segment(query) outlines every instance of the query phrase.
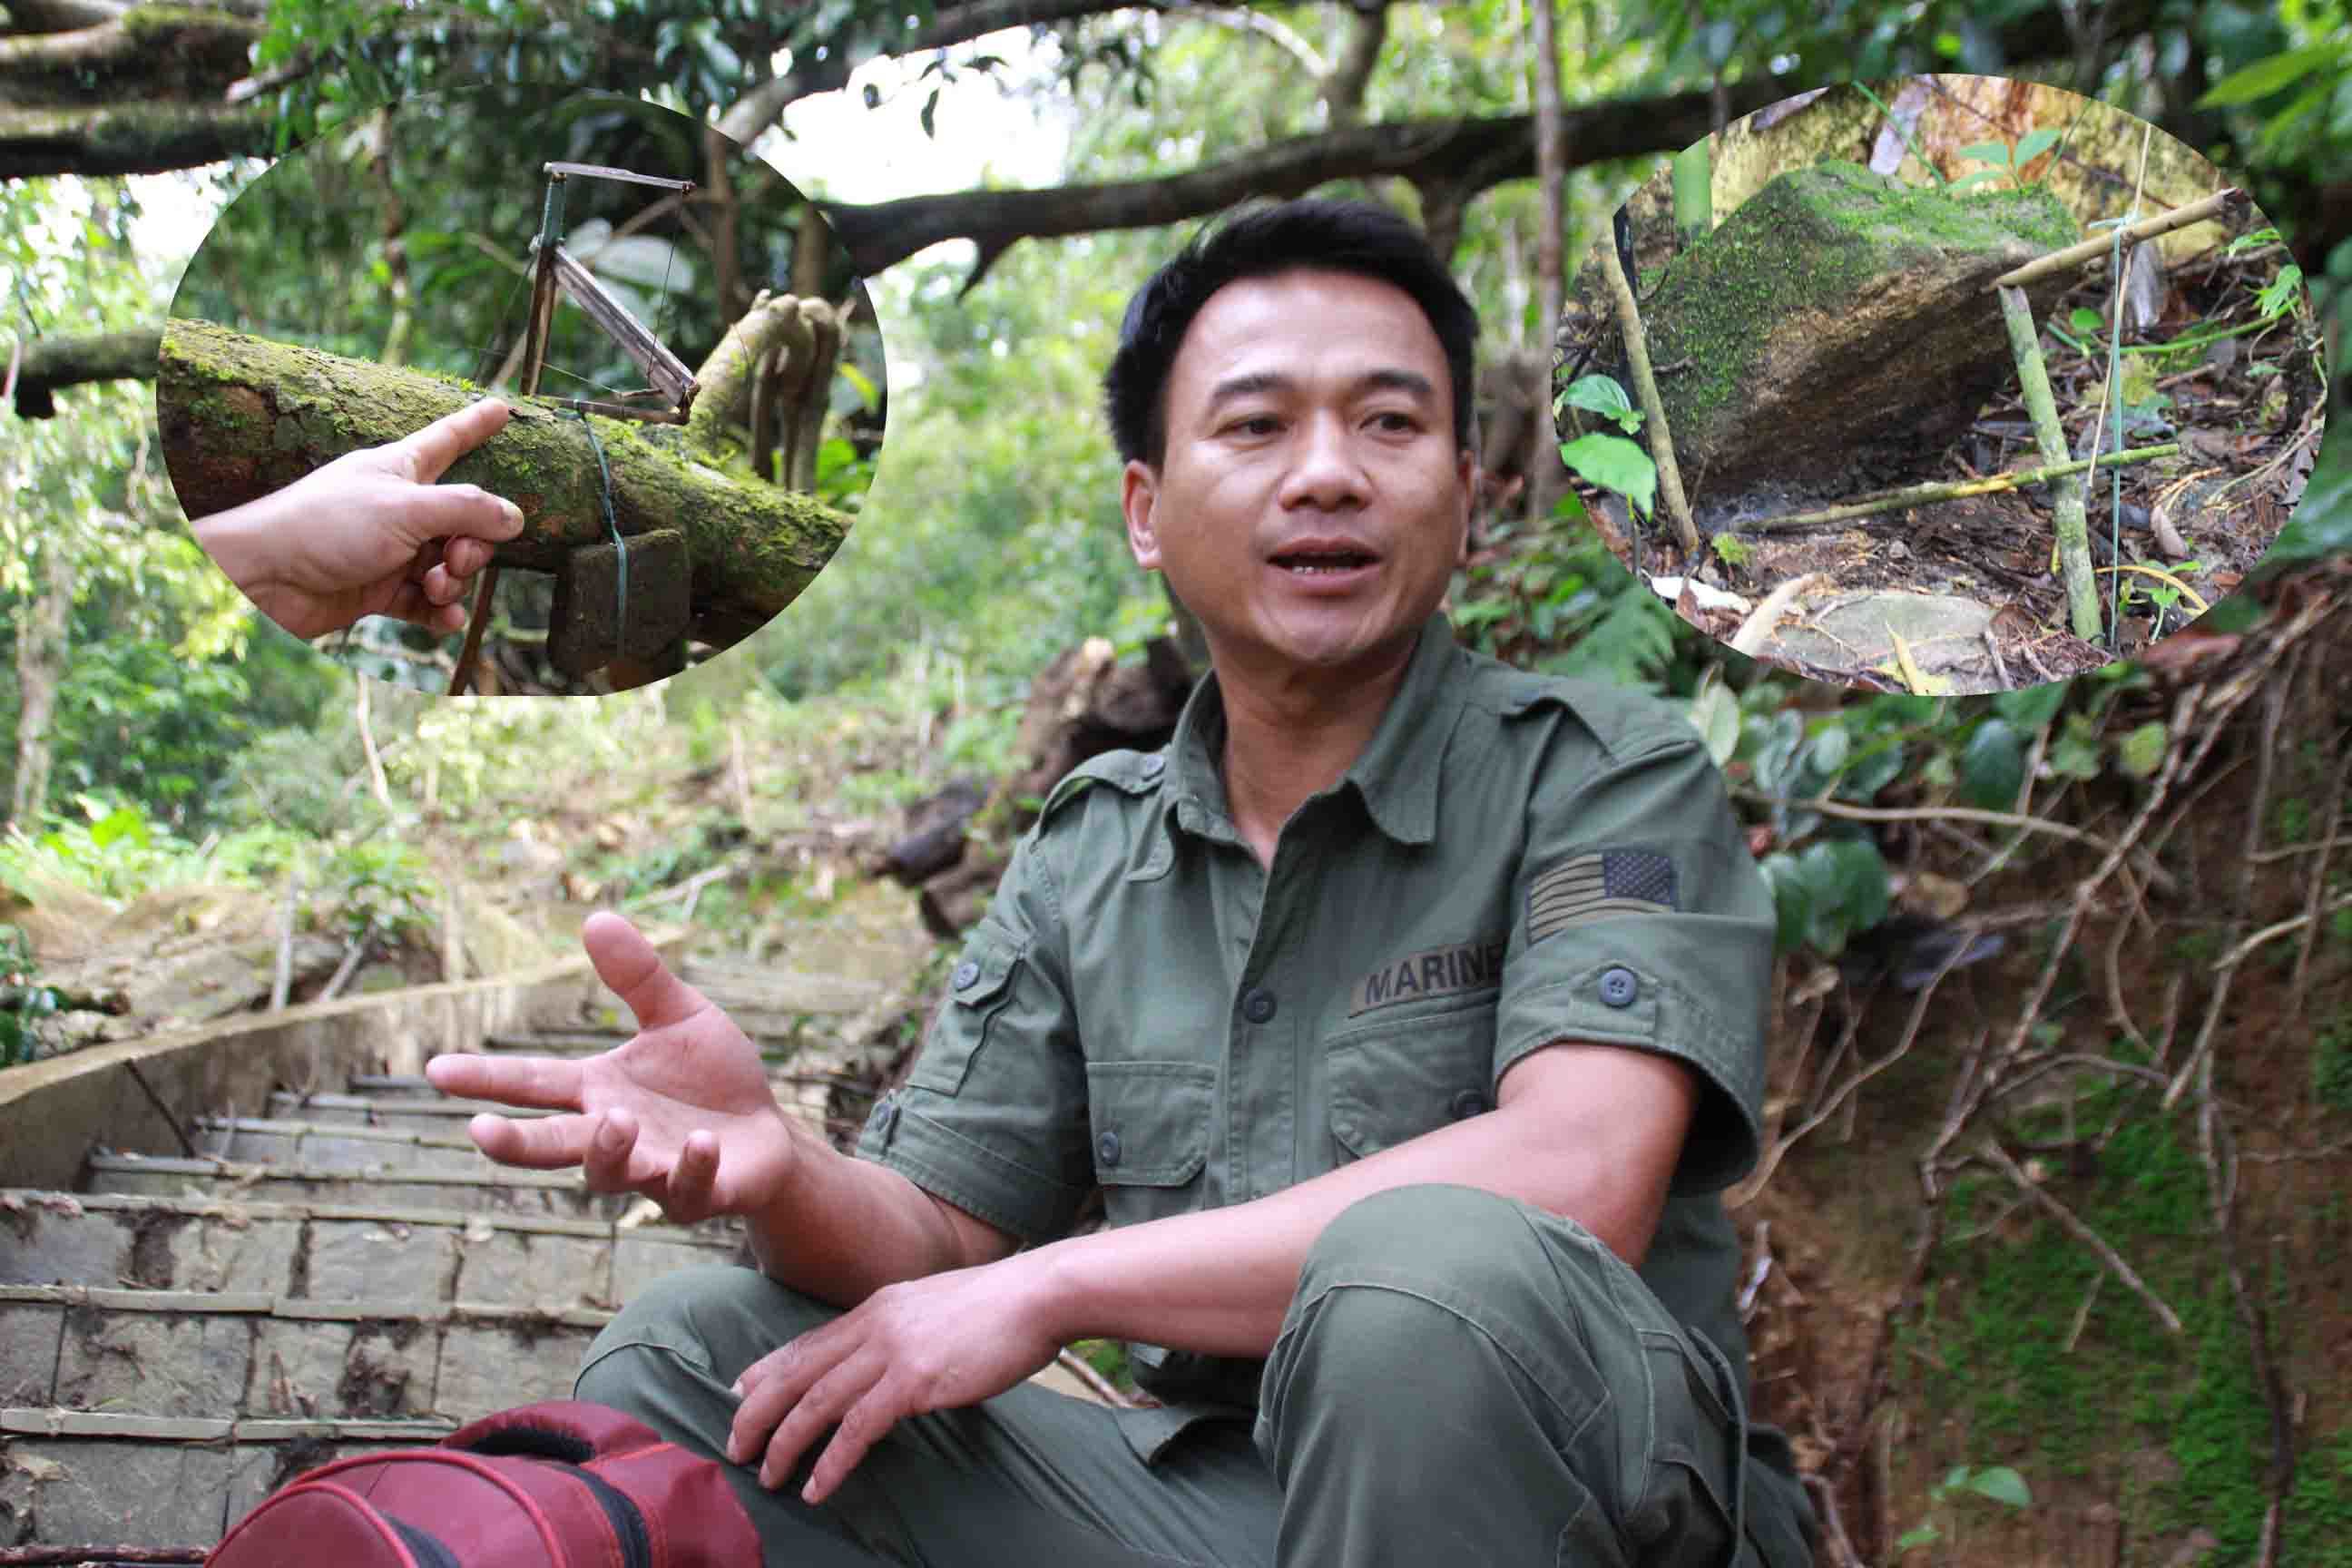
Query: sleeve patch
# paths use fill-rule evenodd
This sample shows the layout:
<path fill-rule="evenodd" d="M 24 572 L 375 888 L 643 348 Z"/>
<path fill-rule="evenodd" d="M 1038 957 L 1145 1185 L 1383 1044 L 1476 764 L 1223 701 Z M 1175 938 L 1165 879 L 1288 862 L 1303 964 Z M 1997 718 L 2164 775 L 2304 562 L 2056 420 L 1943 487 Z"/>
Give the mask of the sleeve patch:
<path fill-rule="evenodd" d="M 1575 925 L 1618 915 L 1670 913 L 1678 910 L 1676 869 L 1670 856 L 1655 850 L 1625 848 L 1579 854 L 1556 864 L 1532 879 L 1528 892 L 1528 942 L 1537 942 Z"/>

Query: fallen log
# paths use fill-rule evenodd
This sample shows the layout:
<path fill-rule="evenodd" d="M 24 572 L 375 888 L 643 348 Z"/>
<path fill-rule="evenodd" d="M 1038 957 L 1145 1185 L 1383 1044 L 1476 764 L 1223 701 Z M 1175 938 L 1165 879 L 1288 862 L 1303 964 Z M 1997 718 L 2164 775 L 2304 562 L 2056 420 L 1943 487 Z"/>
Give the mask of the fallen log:
<path fill-rule="evenodd" d="M 467 383 L 249 336 L 204 321 L 173 321 L 163 335 L 158 399 L 165 461 L 187 514 L 203 517 L 270 493 L 349 451 L 393 442 L 459 408 L 478 394 Z M 698 636 L 724 645 L 756 628 L 792 602 L 826 563 L 851 527 L 848 516 L 761 479 L 730 450 L 691 442 L 685 431 L 590 416 L 610 479 L 614 519 L 624 537 L 676 528 L 686 535 Z M 449 468 L 445 482 L 473 482 L 516 503 L 526 516 L 524 533 L 497 549 L 496 564 L 553 572 L 572 550 L 608 541 L 600 465 L 579 417 L 548 398 L 509 398 L 515 414 L 504 431 Z M 730 402 L 725 365 L 713 403 Z M 719 353 L 741 353 L 733 333 Z"/>

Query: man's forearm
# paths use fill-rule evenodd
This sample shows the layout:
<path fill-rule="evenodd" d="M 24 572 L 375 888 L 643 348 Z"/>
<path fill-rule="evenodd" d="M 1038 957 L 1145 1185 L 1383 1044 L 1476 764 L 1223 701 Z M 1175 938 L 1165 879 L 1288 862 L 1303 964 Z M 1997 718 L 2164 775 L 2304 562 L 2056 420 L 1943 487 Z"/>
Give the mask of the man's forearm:
<path fill-rule="evenodd" d="M 789 1185 L 761 1212 L 746 1218 L 751 1247 L 761 1268 L 771 1277 L 815 1299 L 846 1309 L 882 1286 L 998 1257 L 1010 1247 L 993 1242 L 978 1221 L 959 1220 L 907 1178 L 886 1166 L 842 1153 L 814 1135 L 806 1135 Z"/>
<path fill-rule="evenodd" d="M 1655 1226 L 1665 1180 L 1627 1180 L 1622 1148 L 1601 1116 L 1567 1120 L 1534 1099 L 1456 1123 L 1254 1202 L 1073 1237 L 1030 1255 L 1052 1280 L 1045 1289 L 1058 1338 L 1118 1337 L 1213 1354 L 1255 1357 L 1268 1353 L 1297 1288 L 1307 1252 L 1324 1227 L 1352 1202 L 1391 1187 L 1428 1183 L 1465 1184 L 1517 1198 L 1579 1221 L 1627 1260 L 1638 1265 Z"/>

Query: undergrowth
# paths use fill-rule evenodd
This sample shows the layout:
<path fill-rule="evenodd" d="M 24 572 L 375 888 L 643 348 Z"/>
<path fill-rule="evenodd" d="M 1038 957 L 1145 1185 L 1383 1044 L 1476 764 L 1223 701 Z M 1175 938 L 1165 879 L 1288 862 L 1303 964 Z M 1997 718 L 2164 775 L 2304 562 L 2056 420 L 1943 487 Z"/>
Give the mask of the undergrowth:
<path fill-rule="evenodd" d="M 1937 1286 L 1920 1328 L 1906 1335 L 1900 1373 L 1926 1405 L 1964 1422 L 1969 1458 L 1998 1457 L 2035 1480 L 2071 1476 L 2116 1488 L 2136 1535 L 2174 1534 L 2201 1526 L 2216 1538 L 2215 1567 L 2253 1561 L 2265 1512 L 2271 1427 L 2210 1225 L 2206 1182 L 2187 1117 L 2159 1114 L 2145 1089 L 2086 1093 L 2075 1107 L 2078 1126 L 2097 1127 L 2120 1108 L 2128 1111 L 2088 1173 L 2045 1172 L 2048 1189 L 2117 1249 L 2182 1321 L 2180 1335 L 2168 1333 L 2147 1304 L 2113 1277 L 2099 1283 L 2086 1316 L 2083 1308 L 2103 1267 L 2091 1252 L 1997 1180 L 1957 1184 L 1946 1238 L 1934 1263 Z M 2352 1433 L 2339 1434 L 2301 1456 L 2284 1561 L 2331 1568 L 2352 1566 Z M 2293 1352 L 2296 1315 L 2281 1285 L 2246 1259 L 2251 1287 L 2266 1292 L 2280 1359 Z M 2123 1462 L 2134 1451 L 2163 1452 L 2171 1462 L 2163 1479 Z"/>

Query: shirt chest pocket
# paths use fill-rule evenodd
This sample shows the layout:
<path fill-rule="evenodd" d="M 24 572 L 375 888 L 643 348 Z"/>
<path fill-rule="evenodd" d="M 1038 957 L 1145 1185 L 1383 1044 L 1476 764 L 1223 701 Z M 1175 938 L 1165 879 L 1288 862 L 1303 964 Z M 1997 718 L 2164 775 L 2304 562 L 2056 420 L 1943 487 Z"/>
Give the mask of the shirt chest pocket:
<path fill-rule="evenodd" d="M 1217 1068 L 1199 1062 L 1093 1062 L 1087 1065 L 1092 1160 L 1096 1178 L 1104 1189 L 1106 1219 L 1114 1226 L 1199 1208 L 1211 1134 Z"/>
<path fill-rule="evenodd" d="M 1333 1036 L 1326 1044 L 1330 1122 L 1337 1161 L 1366 1156 L 1493 1108 L 1492 1079 L 1496 1006 L 1491 1000 L 1381 1022 Z"/>
<path fill-rule="evenodd" d="M 1013 982 L 1022 958 L 1020 948 L 976 939 L 950 974 L 949 995 L 907 1079 L 909 1085 L 952 1098 L 961 1090 L 974 1058 L 988 1037 L 990 1027 L 1012 1000 Z"/>

